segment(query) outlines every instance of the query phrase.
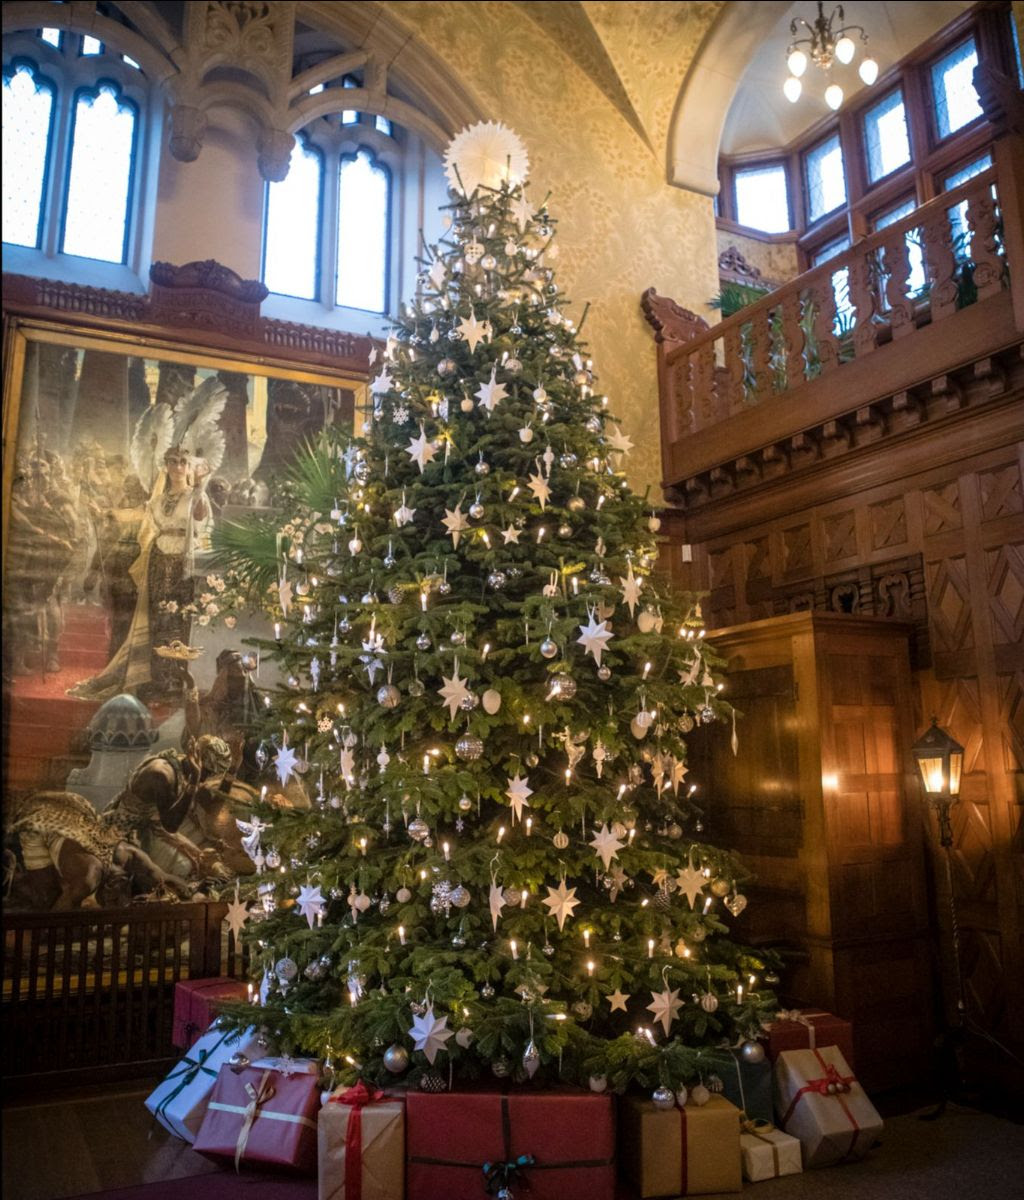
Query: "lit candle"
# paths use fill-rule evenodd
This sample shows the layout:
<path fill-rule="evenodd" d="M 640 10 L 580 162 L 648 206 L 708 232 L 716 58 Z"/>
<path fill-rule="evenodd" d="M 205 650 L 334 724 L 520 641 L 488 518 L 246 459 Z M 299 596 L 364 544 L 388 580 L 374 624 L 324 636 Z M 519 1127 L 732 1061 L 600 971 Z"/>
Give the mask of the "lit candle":
<path fill-rule="evenodd" d="M 429 775 L 430 758 L 428 754 L 423 754 L 423 771 L 424 775 Z"/>
<path fill-rule="evenodd" d="M 261 789 L 261 797 L 260 795 L 261 802 L 265 802 L 268 790 L 267 785 L 263 785 Z"/>
<path fill-rule="evenodd" d="M 654 953 L 655 942 L 653 938 L 648 940 L 648 957 L 653 959 Z"/>
<path fill-rule="evenodd" d="M 595 965 L 594 961 L 588 961 L 587 966 L 588 976 L 593 976 Z"/>
<path fill-rule="evenodd" d="M 536 542 L 538 545 L 542 541 L 546 533 L 546 526 L 542 526 L 537 530 Z"/>
<path fill-rule="evenodd" d="M 585 948 L 589 949 L 590 945 L 590 941 L 591 931 L 588 927 L 583 930 L 583 936 L 585 944 Z"/>
<path fill-rule="evenodd" d="M 503 825 L 499 827 L 497 835 L 497 843 L 501 841 L 506 831 Z"/>
<path fill-rule="evenodd" d="M 321 929 L 323 925 L 324 913 L 323 909 L 318 909 L 317 914 L 317 927 Z"/>
<path fill-rule="evenodd" d="M 450 845 L 446 840 L 442 846 L 444 858 L 446 862 L 450 860 Z"/>
<path fill-rule="evenodd" d="M 491 647 L 490 643 L 485 643 L 482 650 L 482 660 L 486 660 L 488 654 L 489 654 Z"/>
<path fill-rule="evenodd" d="M 744 989 L 742 983 L 738 983 L 737 986 L 737 992 L 736 996 L 737 1000 L 737 1003 L 742 1003 Z"/>
<path fill-rule="evenodd" d="M 425 612 L 427 608 L 427 592 L 423 589 L 421 592 L 421 609 Z"/>
<path fill-rule="evenodd" d="M 406 932 L 403 925 L 399 925 L 398 930 L 398 934 L 401 946 L 402 945 L 403 947 L 406 943 Z"/>
<path fill-rule="evenodd" d="M 367 838 L 364 836 L 359 839 L 359 844 L 361 853 L 364 857 L 366 853 L 367 843 Z"/>
<path fill-rule="evenodd" d="M 252 1004 L 254 1000 L 254 987 L 251 981 L 248 985 L 248 1002 Z"/>
<path fill-rule="evenodd" d="M 526 906 L 530 895 L 528 888 L 522 888 L 521 894 L 520 907 L 524 910 Z"/>
<path fill-rule="evenodd" d="M 510 950 L 513 960 L 518 960 L 518 953 L 517 942 L 514 940 L 510 940 Z"/>
<path fill-rule="evenodd" d="M 527 817 L 525 822 L 526 834 L 528 836 L 530 836 L 532 831 L 532 824 L 533 822 L 532 817 Z"/>
<path fill-rule="evenodd" d="M 280 642 L 281 638 L 281 626 L 280 622 L 275 622 L 274 627 L 274 632 L 275 640 Z"/>
<path fill-rule="evenodd" d="M 705 915 L 709 911 L 713 903 L 714 897 L 712 896 L 708 896 L 705 901 L 703 912 Z"/>
<path fill-rule="evenodd" d="M 355 1007 L 357 1003 L 357 996 L 355 991 L 351 990 L 349 992 L 350 1003 L 352 1007 Z"/>
<path fill-rule="evenodd" d="M 529 713 L 524 713 L 522 719 L 524 724 L 527 725 L 531 722 L 531 717 Z"/>
<path fill-rule="evenodd" d="M 572 773 L 571 768 L 566 768 L 565 773 L 565 782 L 568 787 L 571 777 Z"/>

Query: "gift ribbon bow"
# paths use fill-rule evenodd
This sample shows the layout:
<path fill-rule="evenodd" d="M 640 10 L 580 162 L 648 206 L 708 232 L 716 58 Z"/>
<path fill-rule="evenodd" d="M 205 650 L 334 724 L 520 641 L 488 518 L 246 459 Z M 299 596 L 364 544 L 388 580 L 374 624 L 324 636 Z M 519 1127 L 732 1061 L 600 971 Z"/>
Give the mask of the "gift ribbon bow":
<path fill-rule="evenodd" d="M 270 1083 L 271 1072 L 267 1070 L 263 1074 L 258 1084 L 254 1087 L 252 1083 L 246 1082 L 245 1091 L 249 1097 L 250 1103 L 245 1107 L 243 1122 L 236 1145 L 235 1162 L 237 1170 L 247 1145 L 252 1127 L 259 1114 L 260 1107 L 271 1099 L 277 1091 Z"/>
<path fill-rule="evenodd" d="M 777 1144 L 767 1135 L 776 1131 L 776 1127 L 772 1123 L 759 1118 L 741 1120 L 741 1133 L 747 1134 L 767 1144 L 771 1149 L 775 1176 L 779 1177 L 781 1166 Z"/>
<path fill-rule="evenodd" d="M 179 1079 L 177 1086 L 161 1099 L 154 1111 L 154 1117 L 165 1116 L 168 1106 L 184 1089 L 190 1086 L 201 1072 L 216 1079 L 218 1072 L 206 1064 L 211 1055 L 233 1034 L 226 1033 L 209 1049 L 199 1049 L 195 1060 L 186 1055 L 177 1064 L 180 1069 L 175 1070 L 164 1079 L 166 1083 Z"/>
<path fill-rule="evenodd" d="M 825 1061 L 817 1049 L 810 1050 L 815 1056 L 824 1074 L 820 1078 L 808 1081 L 796 1092 L 781 1122 L 783 1128 L 787 1125 L 800 1099 L 807 1094 L 815 1094 L 836 1099 L 852 1126 L 853 1134 L 850 1146 L 844 1158 L 853 1152 L 861 1128 L 844 1100 L 844 1094 L 850 1091 L 850 1085 L 856 1081 L 853 1075 L 841 1076 L 834 1064 Z"/>
<path fill-rule="evenodd" d="M 514 1159 L 498 1163 L 485 1162 L 482 1167 L 488 1195 L 496 1195 L 509 1188 L 513 1182 L 522 1182 L 527 1186 L 526 1181 L 520 1178 L 522 1170 L 535 1164 L 535 1158 L 529 1154 L 523 1154 Z"/>
<path fill-rule="evenodd" d="M 345 1152 L 345 1183 L 344 1200 L 362 1200 L 362 1109 L 383 1102 L 387 1099 L 384 1092 L 375 1088 L 369 1088 L 361 1079 L 356 1085 L 337 1095 L 331 1097 L 329 1103 L 340 1103 L 352 1107 L 346 1131 Z"/>
<path fill-rule="evenodd" d="M 811 1050 L 816 1049 L 816 1026 L 811 1018 L 830 1015 L 823 1011 L 814 1011 L 806 1013 L 798 1009 L 793 1010 L 781 1010 L 776 1014 L 773 1023 L 787 1021 L 802 1025 L 808 1030 L 808 1045 Z"/>

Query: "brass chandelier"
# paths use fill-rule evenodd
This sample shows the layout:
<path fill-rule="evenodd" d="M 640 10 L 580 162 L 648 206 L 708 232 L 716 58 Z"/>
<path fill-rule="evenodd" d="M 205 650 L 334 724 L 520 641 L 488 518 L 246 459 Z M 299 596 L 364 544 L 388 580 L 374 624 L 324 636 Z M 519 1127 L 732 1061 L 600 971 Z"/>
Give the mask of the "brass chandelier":
<path fill-rule="evenodd" d="M 863 49 L 867 46 L 868 36 L 861 25 L 844 25 L 845 16 L 842 5 L 837 5 L 826 19 L 824 13 L 822 0 L 817 1 L 818 14 L 812 25 L 802 18 L 794 18 L 790 24 L 791 41 L 787 50 L 787 65 L 790 73 L 783 86 L 784 95 L 792 104 L 798 100 L 803 90 L 802 78 L 810 62 L 829 75 L 830 81 L 824 92 L 825 103 L 835 111 L 841 106 L 844 96 L 843 88 L 831 78 L 830 74 L 834 61 L 846 65 L 851 63 L 856 54 L 857 46 L 850 34 L 859 34 Z M 861 60 L 858 70 L 861 80 L 869 87 L 878 77 L 878 63 L 869 55 Z M 801 27 L 807 31 L 807 36 L 797 37 Z"/>

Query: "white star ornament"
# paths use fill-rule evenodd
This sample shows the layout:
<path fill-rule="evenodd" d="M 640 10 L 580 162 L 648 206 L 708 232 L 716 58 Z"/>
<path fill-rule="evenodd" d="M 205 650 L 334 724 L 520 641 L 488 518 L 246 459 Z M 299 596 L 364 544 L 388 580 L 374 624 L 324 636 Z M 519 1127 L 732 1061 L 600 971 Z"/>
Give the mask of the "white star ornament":
<path fill-rule="evenodd" d="M 423 1051 L 429 1063 L 433 1065 L 438 1052 L 445 1049 L 445 1042 L 453 1036 L 453 1031 L 446 1029 L 448 1017 L 435 1018 L 432 1005 L 424 1013 L 414 1018 L 412 1027 L 407 1031 L 413 1040 L 415 1049 Z"/>

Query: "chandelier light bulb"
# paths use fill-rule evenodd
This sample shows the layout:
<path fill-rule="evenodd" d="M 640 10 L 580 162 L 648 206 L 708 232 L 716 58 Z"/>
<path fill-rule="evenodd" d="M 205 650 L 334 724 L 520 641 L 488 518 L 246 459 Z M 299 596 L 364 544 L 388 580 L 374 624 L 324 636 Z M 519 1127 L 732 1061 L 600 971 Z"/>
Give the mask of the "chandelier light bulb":
<path fill-rule="evenodd" d="M 874 59 L 869 57 L 863 60 L 859 67 L 859 74 L 862 81 L 869 86 L 875 82 L 878 76 L 879 70 L 878 64 Z"/>
<path fill-rule="evenodd" d="M 825 102 L 833 111 L 838 110 L 842 103 L 844 96 L 843 90 L 838 84 L 832 83 L 826 89 L 824 95 Z"/>
<path fill-rule="evenodd" d="M 854 57 L 856 49 L 855 44 L 852 39 L 846 36 L 842 36 L 837 42 L 835 48 L 835 55 L 841 64 L 849 64 Z"/>
<path fill-rule="evenodd" d="M 787 60 L 787 65 L 792 75 L 798 78 L 803 75 L 806 69 L 808 61 L 805 53 L 798 49 L 793 49 L 790 53 Z"/>
<path fill-rule="evenodd" d="M 783 87 L 783 91 L 787 100 L 792 103 L 796 103 L 802 92 L 802 84 L 800 79 L 795 76 L 791 76 L 785 80 Z"/>

